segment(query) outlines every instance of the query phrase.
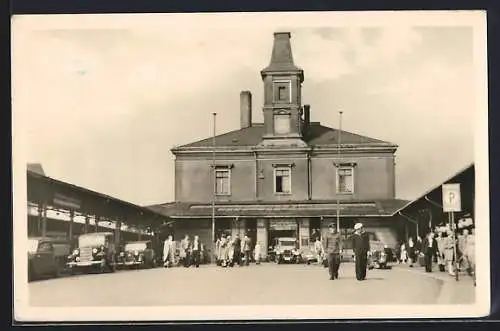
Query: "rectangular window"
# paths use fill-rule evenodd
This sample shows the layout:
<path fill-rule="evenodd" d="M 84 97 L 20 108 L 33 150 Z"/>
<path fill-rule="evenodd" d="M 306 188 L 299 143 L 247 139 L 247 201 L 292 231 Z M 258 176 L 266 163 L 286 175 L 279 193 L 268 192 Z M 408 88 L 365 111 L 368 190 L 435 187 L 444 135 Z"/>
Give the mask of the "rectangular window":
<path fill-rule="evenodd" d="M 286 114 L 280 114 L 274 116 L 274 128 L 275 134 L 279 135 L 282 134 L 287 134 L 291 131 L 291 126 L 290 122 L 291 118 L 290 115 Z"/>
<path fill-rule="evenodd" d="M 276 168 L 275 171 L 275 193 L 282 194 L 290 194 L 291 192 L 291 169 L 289 168 Z"/>
<path fill-rule="evenodd" d="M 216 183 L 215 187 L 216 195 L 230 195 L 230 170 L 228 169 L 217 169 L 215 175 L 216 179 Z"/>
<path fill-rule="evenodd" d="M 274 81 L 273 84 L 273 101 L 279 103 L 290 103 L 291 101 L 291 81 L 287 80 L 280 80 L 278 81 Z"/>
<path fill-rule="evenodd" d="M 354 183 L 353 168 L 338 168 L 337 171 L 337 193 L 345 194 L 349 194 L 354 192 Z"/>

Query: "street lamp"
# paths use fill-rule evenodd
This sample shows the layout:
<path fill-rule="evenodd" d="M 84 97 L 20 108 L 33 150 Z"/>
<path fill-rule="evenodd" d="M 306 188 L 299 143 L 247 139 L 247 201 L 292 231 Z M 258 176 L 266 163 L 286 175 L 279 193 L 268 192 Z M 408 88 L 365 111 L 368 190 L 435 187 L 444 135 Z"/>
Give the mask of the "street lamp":
<path fill-rule="evenodd" d="M 340 185 L 339 180 L 340 178 L 339 173 L 341 161 L 340 155 L 341 153 L 341 143 L 342 121 L 342 116 L 343 112 L 339 110 L 339 125 L 338 134 L 337 155 L 338 159 L 337 170 L 337 198 L 336 202 L 337 206 L 336 211 L 336 223 L 337 233 L 340 233 L 340 208 L 339 203 L 340 205 L 339 197 Z"/>
<path fill-rule="evenodd" d="M 213 114 L 213 127 L 212 150 L 212 175 L 213 181 L 212 204 L 212 214 L 211 231 L 212 243 L 215 243 L 215 209 L 216 189 L 216 162 L 215 164 L 216 156 L 216 138 L 215 140 L 216 134 L 216 117 L 217 113 L 215 111 Z"/>

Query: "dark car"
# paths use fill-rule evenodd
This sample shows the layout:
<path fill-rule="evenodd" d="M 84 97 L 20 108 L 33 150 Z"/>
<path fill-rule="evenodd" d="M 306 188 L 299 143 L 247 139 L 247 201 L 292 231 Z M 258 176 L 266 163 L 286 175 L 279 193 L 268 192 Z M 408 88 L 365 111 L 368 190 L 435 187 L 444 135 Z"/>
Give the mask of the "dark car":
<path fill-rule="evenodd" d="M 101 272 L 114 272 L 116 268 L 116 250 L 114 240 L 114 234 L 111 232 L 99 232 L 79 235 L 77 247 L 68 258 L 67 265 L 71 272 L 97 270 Z"/>
<path fill-rule="evenodd" d="M 316 262 L 318 262 L 318 254 L 308 247 L 301 249 L 300 256 L 301 257 L 300 261 L 304 263 L 309 264 Z"/>
<path fill-rule="evenodd" d="M 70 253 L 70 244 L 68 241 L 51 238 L 28 238 L 28 280 L 30 281 L 38 278 L 41 276 L 49 276 L 58 277 L 64 269 L 67 257 Z"/>
<path fill-rule="evenodd" d="M 131 267 L 139 268 L 143 268 L 147 267 L 152 268 L 157 266 L 157 258 L 153 246 L 152 242 L 150 241 L 137 241 L 129 242 L 125 244 L 123 250 L 119 254 L 117 261 L 117 266 L 122 268 Z"/>

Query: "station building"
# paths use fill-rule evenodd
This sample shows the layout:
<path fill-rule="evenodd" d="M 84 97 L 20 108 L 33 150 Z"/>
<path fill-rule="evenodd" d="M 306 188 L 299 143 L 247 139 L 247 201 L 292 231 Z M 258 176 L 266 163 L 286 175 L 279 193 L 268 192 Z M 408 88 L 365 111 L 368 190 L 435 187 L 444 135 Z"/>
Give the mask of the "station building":
<path fill-rule="evenodd" d="M 291 34 L 287 32 L 274 33 L 274 40 L 270 64 L 260 72 L 264 86 L 263 123 L 252 123 L 252 94 L 248 90 L 240 93 L 240 127 L 236 130 L 178 147 L 171 150 L 175 157 L 175 201 L 148 207 L 176 221 L 176 234 L 198 234 L 206 242 L 212 242 L 212 212 L 214 211 L 216 236 L 225 231 L 234 235 L 248 233 L 254 242 L 258 241 L 263 245 L 272 245 L 275 237 L 296 237 L 301 246 L 310 244 L 311 235 L 317 232 L 325 236 L 329 224 L 336 221 L 339 210 L 340 227 L 344 235 L 357 222 L 363 222 L 367 229 L 389 245 L 395 245 L 398 237 L 402 236 L 404 226 L 390 217 L 408 202 L 395 198 L 395 153 L 398 146 L 393 143 L 325 126 L 318 122 L 311 122 L 311 106 L 303 104 L 301 91 L 304 80 L 304 71 L 294 64 L 291 45 Z M 215 199 L 215 209 L 211 204 Z"/>

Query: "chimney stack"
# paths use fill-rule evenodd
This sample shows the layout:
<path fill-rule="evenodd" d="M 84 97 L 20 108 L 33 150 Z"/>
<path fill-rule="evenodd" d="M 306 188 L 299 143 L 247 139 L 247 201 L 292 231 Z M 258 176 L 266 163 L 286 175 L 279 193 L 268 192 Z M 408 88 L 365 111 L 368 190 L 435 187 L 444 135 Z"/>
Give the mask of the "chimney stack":
<path fill-rule="evenodd" d="M 309 132 L 310 122 L 310 105 L 304 105 L 303 107 L 304 117 L 303 130 L 302 134 L 303 136 L 307 136 Z"/>
<path fill-rule="evenodd" d="M 240 121 L 241 129 L 251 127 L 252 125 L 252 96 L 250 91 L 242 91 L 240 94 Z"/>

